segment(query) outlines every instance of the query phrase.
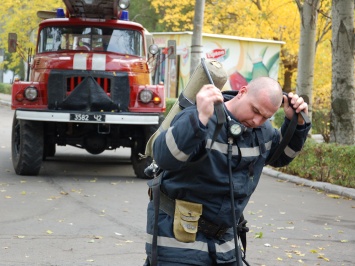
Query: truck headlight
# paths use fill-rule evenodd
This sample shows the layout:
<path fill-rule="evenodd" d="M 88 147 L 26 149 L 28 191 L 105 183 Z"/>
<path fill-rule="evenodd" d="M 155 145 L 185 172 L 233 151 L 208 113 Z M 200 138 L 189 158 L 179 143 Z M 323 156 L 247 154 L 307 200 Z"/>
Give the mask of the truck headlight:
<path fill-rule="evenodd" d="M 144 89 L 145 90 L 140 91 L 139 95 L 139 99 L 144 103 L 147 103 L 151 101 L 153 97 L 153 95 L 152 91 Z"/>
<path fill-rule="evenodd" d="M 119 0 L 118 4 L 120 8 L 124 10 L 128 8 L 130 4 L 130 0 Z"/>
<path fill-rule="evenodd" d="M 38 95 L 38 90 L 34 87 L 30 87 L 32 86 L 28 87 L 27 87 L 24 92 L 24 95 L 26 99 L 32 101 L 36 99 Z"/>

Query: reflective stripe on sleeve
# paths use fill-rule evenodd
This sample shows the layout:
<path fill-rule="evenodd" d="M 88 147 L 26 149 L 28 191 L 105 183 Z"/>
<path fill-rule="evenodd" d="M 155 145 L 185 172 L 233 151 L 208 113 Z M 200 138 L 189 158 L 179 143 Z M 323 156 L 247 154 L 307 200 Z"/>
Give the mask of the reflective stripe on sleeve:
<path fill-rule="evenodd" d="M 300 152 L 300 151 L 297 152 L 292 149 L 288 146 L 286 146 L 286 148 L 284 150 L 285 154 L 289 157 L 291 158 L 295 158 Z"/>
<path fill-rule="evenodd" d="M 190 156 L 186 154 L 178 148 L 173 135 L 172 133 L 172 129 L 175 127 L 172 127 L 168 128 L 165 138 L 166 138 L 166 143 L 168 148 L 170 152 L 177 160 L 182 162 L 186 162 L 189 157 Z"/>

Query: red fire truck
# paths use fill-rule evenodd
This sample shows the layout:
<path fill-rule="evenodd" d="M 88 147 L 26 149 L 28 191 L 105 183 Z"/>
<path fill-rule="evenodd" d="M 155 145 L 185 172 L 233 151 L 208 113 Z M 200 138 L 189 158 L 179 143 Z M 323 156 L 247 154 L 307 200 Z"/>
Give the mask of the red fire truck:
<path fill-rule="evenodd" d="M 131 151 L 131 159 L 135 175 L 140 178 L 148 178 L 143 171 L 151 162 L 151 158 L 144 158 L 145 145 L 151 135 L 155 132 L 162 120 L 165 109 L 164 85 L 151 85 L 150 62 L 157 46 L 152 43 L 150 35 L 141 24 L 127 21 L 129 1 L 105 0 L 63 0 L 67 10 L 59 9 L 55 12 L 37 12 L 43 19 L 39 25 L 36 49 L 29 66 L 29 81 L 14 81 L 12 88 L 12 107 L 15 111 L 12 132 L 12 162 L 17 175 L 39 175 L 43 160 L 56 154 L 56 146 L 69 145 L 83 149 L 92 154 L 97 154 L 122 147 L 129 147 Z M 17 39 L 9 36 L 9 50 L 15 50 Z"/>

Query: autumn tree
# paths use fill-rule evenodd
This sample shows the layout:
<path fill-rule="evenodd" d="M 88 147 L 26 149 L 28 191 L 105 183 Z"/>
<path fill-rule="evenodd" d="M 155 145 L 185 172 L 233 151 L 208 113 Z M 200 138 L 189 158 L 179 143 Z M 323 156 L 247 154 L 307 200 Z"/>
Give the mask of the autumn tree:
<path fill-rule="evenodd" d="M 301 23 L 300 27 L 301 29 L 300 36 L 298 64 L 297 89 L 297 93 L 302 96 L 309 105 L 309 115 L 312 116 L 312 95 L 313 83 L 314 63 L 316 51 L 316 28 L 318 16 L 318 12 L 320 4 L 320 0 L 312 0 L 304 1 L 303 6 L 299 0 L 295 0 L 297 4 L 300 13 L 301 19 Z"/>
<path fill-rule="evenodd" d="M 27 54 L 28 49 L 34 49 L 36 40 L 36 36 L 38 24 L 41 20 L 36 15 L 38 10 L 48 10 L 52 11 L 59 7 L 64 8 L 64 5 L 61 0 L 48 0 L 44 1 L 38 0 L 24 0 L 20 1 L 8 0 L 2 0 L 0 7 L 1 20 L 0 43 L 0 47 L 6 50 L 8 49 L 7 45 L 8 33 L 12 32 L 17 34 L 18 38 L 17 42 L 19 43 L 25 59 L 27 59 L 26 52 Z M 3 63 L 8 64 L 7 69 L 17 69 L 17 68 L 22 60 L 19 53 L 11 55 L 11 61 L 6 61 Z"/>
<path fill-rule="evenodd" d="M 224 34 L 229 35 L 264 39 L 284 41 L 281 51 L 280 81 L 285 91 L 290 91 L 295 89 L 296 83 L 300 34 L 301 17 L 295 0 L 275 0 L 271 1 L 249 0 L 242 0 L 234 1 L 230 0 L 220 1 L 206 0 L 203 30 L 204 33 Z M 315 62 L 315 73 L 320 76 L 314 80 L 314 85 L 313 98 L 317 98 L 316 103 L 328 104 L 330 101 L 323 101 L 325 93 L 330 94 L 331 72 L 329 56 L 324 56 L 330 53 L 329 48 L 329 42 L 323 42 L 330 39 L 330 20 L 328 15 L 330 8 L 330 0 L 322 0 L 318 12 L 321 14 L 318 19 L 318 24 L 316 32 L 316 47 L 321 50 L 317 54 L 318 58 Z M 192 30 L 193 20 L 193 9 L 194 1 L 180 0 L 163 1 L 155 0 L 150 0 L 152 5 L 160 16 L 159 22 L 164 24 L 166 29 L 163 31 L 181 31 Z M 180 11 L 185 15 L 182 17 Z M 302 5 L 304 1 L 299 1 Z"/>
<path fill-rule="evenodd" d="M 355 101 L 354 78 L 354 1 L 334 0 L 332 2 L 332 34 L 332 78 L 331 119 L 330 136 L 332 142 L 343 144 L 353 145 L 355 142 Z"/>
<path fill-rule="evenodd" d="M 151 5 L 149 1 L 150 0 L 131 0 L 129 11 L 130 20 L 141 24 L 147 29 L 150 31 L 162 31 L 164 30 L 164 26 L 158 22 L 160 15 L 155 14 L 154 9 Z"/>

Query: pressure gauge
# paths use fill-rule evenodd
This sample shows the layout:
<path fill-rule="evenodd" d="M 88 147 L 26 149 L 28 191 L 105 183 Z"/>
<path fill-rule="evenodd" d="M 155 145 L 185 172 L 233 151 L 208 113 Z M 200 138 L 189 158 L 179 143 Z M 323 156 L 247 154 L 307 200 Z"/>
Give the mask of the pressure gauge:
<path fill-rule="evenodd" d="M 234 137 L 238 137 L 243 133 L 244 129 L 244 127 L 240 124 L 237 122 L 232 120 L 231 122 L 230 120 L 229 130 L 230 134 Z"/>

